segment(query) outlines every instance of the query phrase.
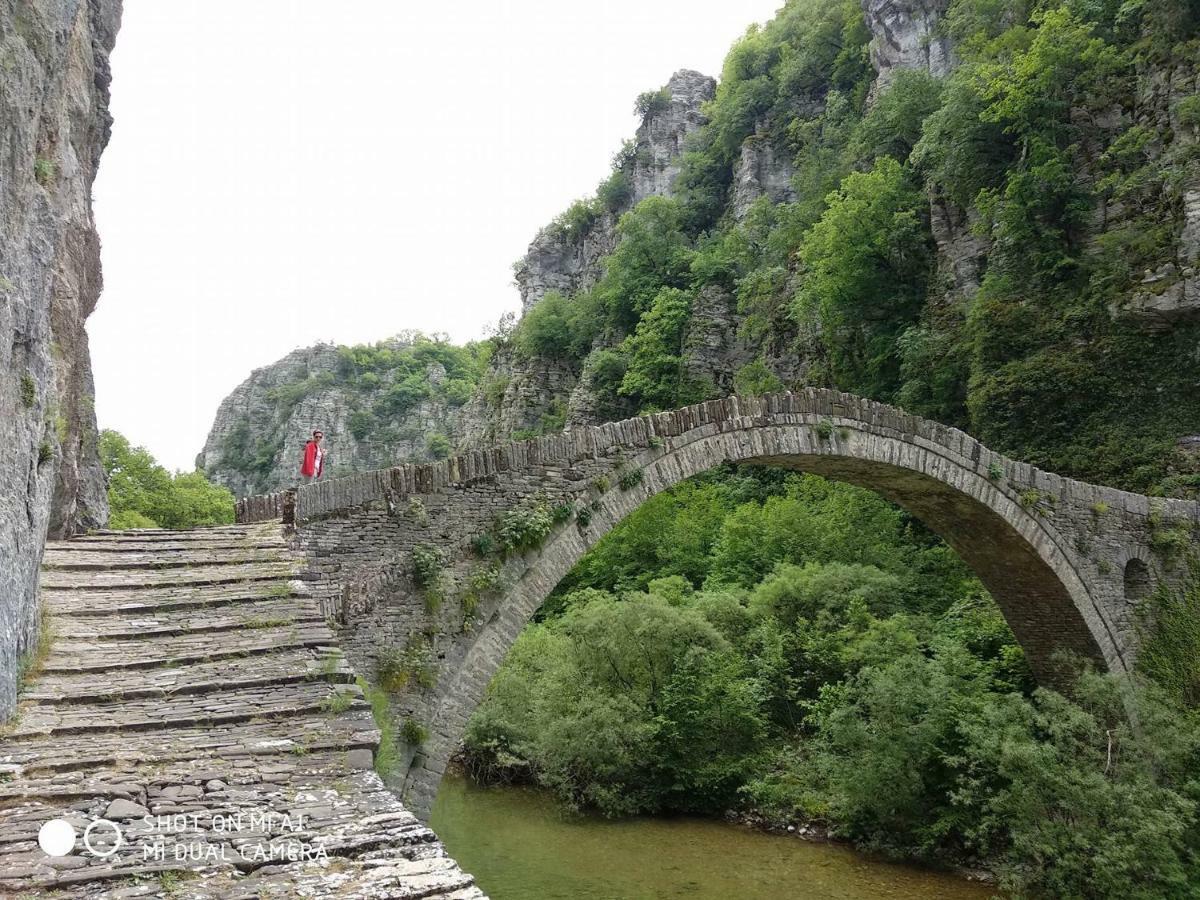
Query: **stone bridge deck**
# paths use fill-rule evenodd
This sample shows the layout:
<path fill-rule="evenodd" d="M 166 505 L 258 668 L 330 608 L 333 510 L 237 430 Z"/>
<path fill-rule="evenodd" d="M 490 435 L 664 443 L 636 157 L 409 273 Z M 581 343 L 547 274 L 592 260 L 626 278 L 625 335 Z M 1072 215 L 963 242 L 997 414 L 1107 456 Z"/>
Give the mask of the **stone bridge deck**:
<path fill-rule="evenodd" d="M 435 837 L 387 790 L 371 766 L 380 738 L 372 713 L 315 602 L 294 579 L 299 569 L 276 524 L 171 532 L 101 534 L 47 546 L 41 592 L 53 640 L 38 675 L 22 694 L 17 715 L 0 734 L 0 897 L 343 898 L 483 898 L 482 894 L 449 857 Z M 70 821 L 78 836 L 70 854 L 51 858 L 37 845 L 40 826 L 55 817 Z M 97 818 L 116 822 L 124 838 L 112 856 L 103 859 L 83 848 L 82 833 Z M 104 824 L 94 830 L 94 849 L 106 854 L 114 831 Z"/>

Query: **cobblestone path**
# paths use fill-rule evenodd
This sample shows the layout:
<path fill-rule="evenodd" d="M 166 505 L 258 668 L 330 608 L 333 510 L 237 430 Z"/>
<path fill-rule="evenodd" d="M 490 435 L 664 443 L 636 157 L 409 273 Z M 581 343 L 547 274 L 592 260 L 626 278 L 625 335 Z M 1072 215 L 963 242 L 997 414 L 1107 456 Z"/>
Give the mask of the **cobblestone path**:
<path fill-rule="evenodd" d="M 277 523 L 173 532 L 100 533 L 46 546 L 41 589 L 53 640 L 38 672 L 22 693 L 17 716 L 0 731 L 0 897 L 136 898 L 483 898 L 483 894 L 446 854 L 438 839 L 386 790 L 371 766 L 380 738 L 367 704 L 314 600 L 307 595 Z M 37 843 L 41 826 L 54 818 L 71 823 L 77 838 L 67 854 L 50 857 Z"/>

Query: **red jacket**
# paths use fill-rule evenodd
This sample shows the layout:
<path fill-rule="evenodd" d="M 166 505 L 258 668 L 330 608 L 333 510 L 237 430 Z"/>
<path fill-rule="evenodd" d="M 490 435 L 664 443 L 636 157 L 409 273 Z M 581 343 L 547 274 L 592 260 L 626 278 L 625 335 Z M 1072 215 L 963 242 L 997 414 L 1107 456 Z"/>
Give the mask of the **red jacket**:
<path fill-rule="evenodd" d="M 300 470 L 300 474 L 307 477 L 318 477 L 322 474 L 324 459 L 323 451 L 318 461 L 318 445 L 314 440 L 310 440 L 306 445 L 302 463 Z"/>

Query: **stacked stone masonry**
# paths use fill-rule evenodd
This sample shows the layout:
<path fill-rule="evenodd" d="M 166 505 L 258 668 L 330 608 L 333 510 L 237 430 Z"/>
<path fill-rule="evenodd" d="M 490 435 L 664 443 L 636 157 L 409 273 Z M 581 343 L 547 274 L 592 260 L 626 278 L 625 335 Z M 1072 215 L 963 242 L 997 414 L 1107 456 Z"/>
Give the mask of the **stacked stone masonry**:
<path fill-rule="evenodd" d="M 297 578 L 301 568 L 277 523 L 178 532 L 100 533 L 47 547 L 40 590 L 53 640 L 36 678 L 21 692 L 17 715 L 0 735 L 0 896 L 84 898 L 433 898 L 471 900 L 484 897 L 427 828 L 388 791 L 371 766 L 380 740 L 370 709 L 317 603 Z M 52 858 L 38 846 L 42 823 L 61 817 L 73 825 L 78 838 L 70 853 Z M 115 824 L 123 838 L 112 857 L 114 826 L 95 827 L 90 852 L 81 840 L 88 825 L 103 818 Z"/>
<path fill-rule="evenodd" d="M 466 722 L 511 644 L 556 584 L 605 533 L 651 495 L 724 462 L 765 464 L 812 472 L 870 488 L 911 511 L 945 539 L 983 581 L 997 601 L 1040 679 L 1054 680 L 1058 649 L 1090 656 L 1115 673 L 1130 670 L 1137 650 L 1138 603 L 1157 583 L 1178 584 L 1185 572 L 1178 537 L 1194 544 L 1200 513 L 1193 502 L 1155 499 L 1063 478 L 992 452 L 966 434 L 882 404 L 834 391 L 810 390 L 751 398 L 737 397 L 469 453 L 434 464 L 405 466 L 302 486 L 295 499 L 295 547 L 307 557 L 305 576 L 326 617 L 340 628 L 341 641 L 354 667 L 371 678 L 383 659 L 403 658 L 415 675 L 392 698 L 394 717 L 418 723 L 429 739 L 403 750 L 404 764 L 390 781 L 413 810 L 427 813 L 446 765 L 458 747 Z M 498 518 L 521 505 L 569 511 L 539 547 L 505 557 L 479 552 L 479 536 L 494 533 Z M 412 553 L 420 545 L 444 561 L 435 591 L 413 583 Z"/>

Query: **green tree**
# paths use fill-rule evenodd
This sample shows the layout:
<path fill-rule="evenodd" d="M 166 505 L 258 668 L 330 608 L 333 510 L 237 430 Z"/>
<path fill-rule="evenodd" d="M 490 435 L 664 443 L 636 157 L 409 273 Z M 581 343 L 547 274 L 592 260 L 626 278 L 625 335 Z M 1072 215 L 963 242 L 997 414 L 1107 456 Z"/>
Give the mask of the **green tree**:
<path fill-rule="evenodd" d="M 116 431 L 105 430 L 101 433 L 99 445 L 102 464 L 107 478 L 111 528 L 118 530 L 130 528 L 157 528 L 178 529 L 230 523 L 234 518 L 234 499 L 228 489 L 210 483 L 201 472 L 170 474 L 143 447 L 132 447 L 127 439 Z"/>
<path fill-rule="evenodd" d="M 799 315 L 817 317 L 828 334 L 832 373 L 839 384 L 868 396 L 892 397 L 899 383 L 899 359 L 896 349 L 896 336 L 918 318 L 930 267 L 930 241 L 922 216 L 922 199 L 896 160 L 882 156 L 870 172 L 851 174 L 828 200 L 828 208 L 818 223 L 808 232 L 799 251 L 806 270 L 796 300 Z"/>
<path fill-rule="evenodd" d="M 635 398 L 643 409 L 669 409 L 677 405 L 682 385 L 681 358 L 683 333 L 691 310 L 692 297 L 678 288 L 663 288 L 656 295 L 649 310 L 642 316 L 633 335 L 626 342 L 629 364 L 623 378 L 619 392 L 623 395 Z"/>

